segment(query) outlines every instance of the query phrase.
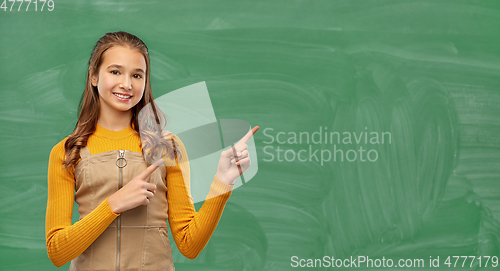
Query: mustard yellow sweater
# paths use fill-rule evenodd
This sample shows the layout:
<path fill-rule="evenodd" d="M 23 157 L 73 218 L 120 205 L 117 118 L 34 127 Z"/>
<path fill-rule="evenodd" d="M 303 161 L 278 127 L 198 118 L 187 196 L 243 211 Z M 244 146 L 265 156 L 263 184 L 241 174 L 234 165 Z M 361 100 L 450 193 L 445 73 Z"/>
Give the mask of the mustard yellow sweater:
<path fill-rule="evenodd" d="M 46 217 L 46 243 L 48 255 L 53 264 L 59 267 L 67 263 L 85 251 L 113 221 L 119 214 L 112 212 L 106 199 L 100 205 L 84 218 L 72 225 L 71 223 L 74 200 L 75 186 L 75 179 L 73 169 L 62 170 L 65 155 L 64 144 L 67 138 L 55 145 L 50 154 L 48 173 L 48 197 Z M 208 242 L 218 223 L 226 203 L 232 192 L 233 185 L 227 185 L 215 177 L 206 200 L 200 210 L 196 212 L 188 193 L 181 171 L 167 167 L 167 200 L 178 203 L 169 206 L 169 213 L 168 220 L 172 234 L 180 252 L 188 258 L 193 259 L 198 255 Z M 135 152 L 142 152 L 140 139 L 131 126 L 121 131 L 111 131 L 97 124 L 96 130 L 88 139 L 87 146 L 92 155 L 119 149 L 124 149 Z M 183 171 L 189 170 L 189 163 L 180 163 Z M 183 155 L 187 154 L 183 143 L 179 142 L 181 151 Z M 185 180 L 188 185 L 189 180 Z"/>

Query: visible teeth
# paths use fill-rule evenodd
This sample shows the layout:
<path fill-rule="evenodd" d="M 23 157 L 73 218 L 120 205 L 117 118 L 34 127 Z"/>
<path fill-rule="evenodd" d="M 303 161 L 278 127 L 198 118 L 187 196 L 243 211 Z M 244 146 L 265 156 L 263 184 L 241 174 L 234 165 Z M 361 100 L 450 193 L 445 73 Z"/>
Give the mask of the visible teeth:
<path fill-rule="evenodd" d="M 132 96 L 127 96 L 115 93 L 113 94 L 116 96 L 122 98 L 129 98 Z"/>

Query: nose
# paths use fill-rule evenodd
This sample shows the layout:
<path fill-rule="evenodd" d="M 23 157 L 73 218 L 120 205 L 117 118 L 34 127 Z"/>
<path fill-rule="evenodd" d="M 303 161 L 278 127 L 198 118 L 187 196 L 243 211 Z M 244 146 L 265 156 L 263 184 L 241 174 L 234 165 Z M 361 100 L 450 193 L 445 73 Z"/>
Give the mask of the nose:
<path fill-rule="evenodd" d="M 131 90 L 132 88 L 132 81 L 129 77 L 125 77 L 122 82 L 121 84 L 121 88 L 122 88 L 126 90 Z"/>

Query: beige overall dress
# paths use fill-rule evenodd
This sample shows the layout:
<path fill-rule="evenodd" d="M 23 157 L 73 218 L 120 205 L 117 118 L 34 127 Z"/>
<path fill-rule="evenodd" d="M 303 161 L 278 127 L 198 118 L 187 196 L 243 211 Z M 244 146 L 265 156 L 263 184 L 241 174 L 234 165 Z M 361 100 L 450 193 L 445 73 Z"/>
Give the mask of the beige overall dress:
<path fill-rule="evenodd" d="M 80 255 L 72 261 L 69 270 L 170 270 L 175 270 L 172 259 L 171 250 L 167 233 L 168 204 L 166 196 L 167 191 L 166 182 L 166 168 L 162 166 L 149 177 L 148 182 L 155 183 L 157 187 L 155 195 L 147 206 L 142 205 L 133 209 L 121 213 L 97 239 Z M 75 200 L 79 206 L 78 210 L 81 220 L 107 198 L 130 181 L 149 166 L 144 159 L 143 154 L 126 150 L 118 150 L 92 155 L 86 146 L 80 150 L 81 160 L 75 168 L 76 187 Z"/>

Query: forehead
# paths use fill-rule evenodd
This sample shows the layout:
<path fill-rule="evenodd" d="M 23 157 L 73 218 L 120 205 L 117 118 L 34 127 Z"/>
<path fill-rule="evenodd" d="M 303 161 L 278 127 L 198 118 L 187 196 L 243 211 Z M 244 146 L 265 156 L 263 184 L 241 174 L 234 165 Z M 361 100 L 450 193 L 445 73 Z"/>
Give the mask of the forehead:
<path fill-rule="evenodd" d="M 104 68 L 108 67 L 109 65 L 116 64 L 124 67 L 127 69 L 132 69 L 141 68 L 146 71 L 146 62 L 144 57 L 139 51 L 125 47 L 119 46 L 115 46 L 110 48 L 103 53 L 102 58 L 102 64 Z"/>

